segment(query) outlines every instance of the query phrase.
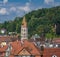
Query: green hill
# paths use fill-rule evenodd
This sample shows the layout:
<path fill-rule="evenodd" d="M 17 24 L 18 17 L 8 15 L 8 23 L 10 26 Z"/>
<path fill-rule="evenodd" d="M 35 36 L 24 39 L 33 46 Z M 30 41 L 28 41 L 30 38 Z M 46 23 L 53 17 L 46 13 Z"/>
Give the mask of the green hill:
<path fill-rule="evenodd" d="M 29 36 L 36 34 L 40 34 L 39 35 L 43 32 L 44 32 L 46 37 L 51 38 L 49 37 L 53 38 L 51 37 L 56 37 L 57 35 L 55 29 L 55 24 L 60 23 L 60 6 L 56 6 L 58 7 L 48 8 L 44 8 L 36 10 L 33 11 L 28 13 L 29 14 L 24 15 L 26 16 L 26 18 L 28 25 Z M 20 31 L 22 19 L 21 17 L 17 17 L 13 20 L 15 21 L 6 21 L 2 24 L 0 24 L 0 30 L 2 28 L 6 28 L 8 32 L 11 31 L 9 32 L 14 32 L 12 31 L 20 33 Z"/>

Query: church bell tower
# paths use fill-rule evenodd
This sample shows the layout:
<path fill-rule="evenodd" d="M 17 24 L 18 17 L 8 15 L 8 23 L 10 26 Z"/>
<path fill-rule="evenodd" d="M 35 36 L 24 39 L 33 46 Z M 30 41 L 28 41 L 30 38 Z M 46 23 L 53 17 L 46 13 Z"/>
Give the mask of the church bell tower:
<path fill-rule="evenodd" d="M 21 27 L 21 41 L 28 39 L 28 32 L 27 23 L 25 17 L 24 15 Z"/>

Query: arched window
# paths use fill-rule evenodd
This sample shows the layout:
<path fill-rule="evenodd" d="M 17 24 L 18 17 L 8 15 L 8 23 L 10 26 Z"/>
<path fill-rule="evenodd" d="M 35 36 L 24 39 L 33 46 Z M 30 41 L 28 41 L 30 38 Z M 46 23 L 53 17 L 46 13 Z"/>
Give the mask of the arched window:
<path fill-rule="evenodd" d="M 58 57 L 56 55 L 52 55 L 52 57 Z"/>

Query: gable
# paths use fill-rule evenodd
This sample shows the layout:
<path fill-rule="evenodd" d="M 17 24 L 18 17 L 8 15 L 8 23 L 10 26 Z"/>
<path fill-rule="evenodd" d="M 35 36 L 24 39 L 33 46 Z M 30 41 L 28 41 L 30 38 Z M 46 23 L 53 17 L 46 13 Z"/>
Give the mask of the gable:
<path fill-rule="evenodd" d="M 19 52 L 18 55 L 32 55 L 25 49 L 21 49 L 23 50 Z"/>

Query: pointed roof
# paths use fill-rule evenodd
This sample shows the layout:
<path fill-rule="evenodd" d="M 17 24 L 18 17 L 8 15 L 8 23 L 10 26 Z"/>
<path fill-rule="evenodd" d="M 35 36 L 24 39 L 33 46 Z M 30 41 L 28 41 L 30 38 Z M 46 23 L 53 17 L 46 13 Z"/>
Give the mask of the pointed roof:
<path fill-rule="evenodd" d="M 27 26 L 27 24 L 25 16 L 23 18 L 22 24 L 23 26 Z"/>
<path fill-rule="evenodd" d="M 17 55 L 22 55 L 23 50 L 24 51 L 25 49 L 25 53 L 23 53 L 23 54 L 28 55 L 40 55 L 40 52 L 37 48 L 33 43 L 26 40 L 24 41 L 24 45 L 21 45 L 21 41 L 16 42 L 16 41 L 11 43 L 11 44 L 13 48 L 11 51 L 12 53 L 10 54 Z M 36 51 L 36 52 L 35 53 L 35 51 Z"/>
<path fill-rule="evenodd" d="M 31 53 L 25 48 L 24 48 L 17 54 L 20 55 L 31 55 Z"/>

